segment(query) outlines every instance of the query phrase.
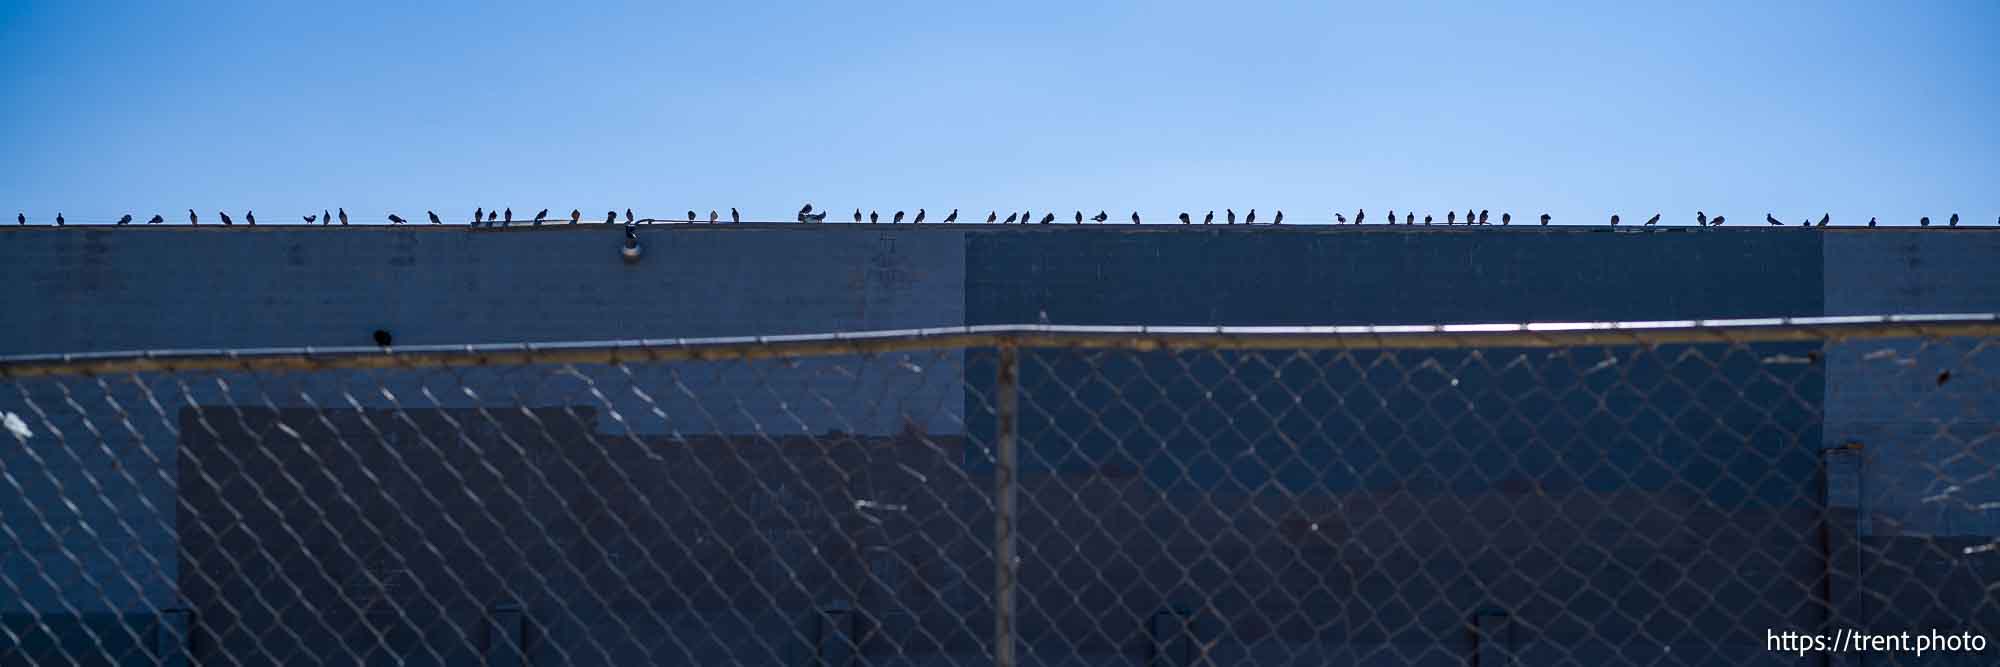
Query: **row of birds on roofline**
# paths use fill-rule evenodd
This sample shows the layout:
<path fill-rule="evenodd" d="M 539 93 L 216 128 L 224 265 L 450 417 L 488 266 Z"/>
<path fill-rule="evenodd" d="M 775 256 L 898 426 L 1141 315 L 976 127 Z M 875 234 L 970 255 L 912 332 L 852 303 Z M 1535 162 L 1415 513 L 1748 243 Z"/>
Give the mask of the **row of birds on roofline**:
<path fill-rule="evenodd" d="M 481 207 L 475 210 L 469 224 L 474 227 L 510 226 L 517 222 L 511 208 L 490 212 Z M 1447 213 L 1443 225 L 1490 225 L 1489 210 L 1469 210 L 1461 221 L 1455 209 Z M 305 224 L 348 225 L 350 218 L 342 207 L 337 214 L 329 211 L 301 216 Z M 987 224 L 1026 224 L 1035 219 L 1031 211 L 1011 212 L 1003 221 L 995 210 L 984 219 Z M 829 213 L 808 203 L 797 214 L 797 221 L 808 223 L 825 222 Z M 1086 217 L 1082 211 L 1075 211 L 1072 217 L 1074 224 L 1105 223 L 1110 215 L 1101 210 L 1093 216 Z M 1350 219 L 1343 213 L 1333 214 L 1333 223 L 1361 225 L 1369 218 L 1362 208 Z M 636 218 L 631 208 L 624 210 L 624 224 L 647 224 L 679 221 L 654 218 Z M 1698 210 L 1694 217 L 1698 226 L 1722 226 L 1726 216 L 1710 216 Z M 549 219 L 549 209 L 544 209 L 520 223 L 535 225 L 565 222 Z M 1815 222 L 1809 219 L 1801 222 L 1800 226 L 1828 227 L 1831 222 L 1831 214 L 1824 214 Z M 580 209 L 573 209 L 565 220 L 569 224 L 580 224 L 583 215 Z M 1238 224 L 1238 217 L 1234 209 L 1225 209 L 1225 225 Z M 909 222 L 916 224 L 924 223 L 928 212 L 920 207 Z M 217 216 L 221 225 L 230 226 L 236 222 L 228 213 L 218 211 Z M 1056 213 L 1047 212 L 1034 224 L 1051 224 L 1057 221 Z M 1401 225 L 1417 225 L 1416 213 L 1405 211 Z M 959 209 L 953 209 L 940 222 L 953 224 L 959 220 Z M 388 213 L 387 220 L 394 225 L 404 224 L 409 221 L 395 213 Z M 189 208 L 187 218 L 190 225 L 199 225 L 201 218 L 195 210 Z M 435 211 L 427 211 L 428 221 L 434 225 L 446 224 Z M 604 224 L 618 223 L 619 213 L 614 210 L 606 212 Z M 1257 224 L 1257 212 L 1252 208 L 1243 219 L 1243 224 Z M 258 224 L 253 210 L 242 213 L 246 225 Z M 1639 225 L 1652 226 L 1660 222 L 1663 215 L 1656 213 Z M 741 223 L 741 216 L 736 208 L 730 208 L 728 217 L 731 223 Z M 1284 212 L 1276 210 L 1269 223 L 1275 225 L 1284 223 Z M 1511 225 L 1512 214 L 1504 212 L 1499 215 L 1499 226 Z M 1181 212 L 1177 220 L 1184 225 L 1194 224 L 1189 212 Z M 710 224 L 720 223 L 721 214 L 712 209 L 706 219 Z M 1772 226 L 1788 225 L 1767 212 L 1766 223 Z M 871 211 L 865 216 L 868 223 L 880 223 L 879 211 Z M 904 223 L 905 211 L 895 211 L 890 224 Z M 116 221 L 116 225 L 130 225 L 135 217 L 127 213 Z M 1215 224 L 1216 214 L 1210 210 L 1199 224 Z M 1399 224 L 1396 212 L 1391 209 L 1386 216 L 1388 225 Z M 864 222 L 863 212 L 857 207 L 851 216 L 855 223 Z M 145 224 L 160 224 L 166 221 L 162 215 L 154 214 Z M 686 223 L 699 223 L 696 211 L 686 212 Z M 1957 227 L 1961 217 L 1953 212 L 1946 226 Z M 1553 220 L 1550 214 L 1542 213 L 1538 223 L 1547 226 Z M 1143 224 L 1140 214 L 1135 211 L 1130 214 L 1131 224 Z M 1621 217 L 1615 213 L 1608 218 L 1611 226 L 1621 225 Z M 17 225 L 28 225 L 26 213 L 17 213 Z M 1421 221 L 1425 226 L 1434 224 L 1434 215 L 1426 214 Z M 59 212 L 53 220 L 57 227 L 67 223 Z M 1919 226 L 1930 227 L 1931 219 L 1926 215 L 1919 220 Z M 1872 216 L 1866 226 L 1875 227 L 1879 222 Z"/>

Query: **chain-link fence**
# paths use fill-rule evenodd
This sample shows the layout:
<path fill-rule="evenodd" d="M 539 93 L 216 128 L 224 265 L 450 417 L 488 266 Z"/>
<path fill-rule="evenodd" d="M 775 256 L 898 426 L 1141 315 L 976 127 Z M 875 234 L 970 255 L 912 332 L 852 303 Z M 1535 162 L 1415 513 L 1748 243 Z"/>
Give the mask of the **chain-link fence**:
<path fill-rule="evenodd" d="M 1003 327 L 777 339 L 382 350 L 192 352 L 0 360 L 4 491 L 0 489 L 0 664 L 1193 665 L 1991 664 L 2000 623 L 2000 487 L 1993 448 L 2000 433 L 2000 321 L 1984 316 L 1715 323 L 1273 329 Z M 1852 650 L 1856 633 L 1969 633 L 1984 650 Z M 1787 635 L 1841 644 L 1803 652 Z"/>

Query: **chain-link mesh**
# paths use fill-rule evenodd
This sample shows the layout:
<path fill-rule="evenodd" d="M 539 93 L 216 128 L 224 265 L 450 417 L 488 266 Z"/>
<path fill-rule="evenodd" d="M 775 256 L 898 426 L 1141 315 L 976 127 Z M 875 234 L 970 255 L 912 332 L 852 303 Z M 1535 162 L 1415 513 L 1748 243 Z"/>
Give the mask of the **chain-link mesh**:
<path fill-rule="evenodd" d="M 783 664 L 787 665 L 1608 664 L 1990 664 L 2000 627 L 2000 481 L 1993 448 L 2000 433 L 1999 330 L 1990 320 L 1949 329 L 1876 326 L 1697 327 L 1499 334 L 1394 331 L 1126 332 L 1037 328 L 788 341 L 335 353 L 223 353 L 0 361 L 0 417 L 7 422 L 0 499 L 0 664 Z M 1782 633 L 1847 642 L 1857 633 L 1972 633 L 1986 651 L 1797 650 Z"/>

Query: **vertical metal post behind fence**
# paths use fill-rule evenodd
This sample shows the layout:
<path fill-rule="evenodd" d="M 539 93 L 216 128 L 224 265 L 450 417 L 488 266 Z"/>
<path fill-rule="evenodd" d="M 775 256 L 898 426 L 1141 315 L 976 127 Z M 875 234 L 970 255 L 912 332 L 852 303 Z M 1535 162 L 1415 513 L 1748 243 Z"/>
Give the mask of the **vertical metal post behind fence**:
<path fill-rule="evenodd" d="M 996 575 L 993 600 L 995 617 L 994 638 L 994 657 L 997 667 L 1017 667 L 1015 628 L 1016 545 L 1015 540 L 1017 453 L 1016 449 L 1017 391 L 1019 364 L 1017 346 L 1009 340 L 1000 342 L 996 387 L 997 430 L 995 458 L 995 533 L 993 549 Z"/>

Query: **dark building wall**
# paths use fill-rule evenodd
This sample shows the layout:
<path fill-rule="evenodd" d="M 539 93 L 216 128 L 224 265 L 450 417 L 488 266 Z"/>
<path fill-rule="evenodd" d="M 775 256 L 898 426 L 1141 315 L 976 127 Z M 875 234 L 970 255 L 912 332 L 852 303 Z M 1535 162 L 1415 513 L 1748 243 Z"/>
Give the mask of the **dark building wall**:
<path fill-rule="evenodd" d="M 1706 426 L 1661 422 L 1689 437 L 1631 442 L 1633 414 L 1591 414 L 1590 392 L 1617 391 L 1589 358 L 1554 359 L 1547 351 L 1487 350 L 1417 357 L 1313 357 L 1276 364 L 1283 380 L 1227 390 L 1225 404 L 1198 395 L 1266 365 L 1217 354 L 1186 364 L 1154 355 L 1116 368 L 1069 354 L 1024 354 L 1024 422 L 1024 543 L 1034 587 L 1023 635 L 1050 653 L 1081 643 L 1106 656 L 1143 656 L 1123 626 L 1077 633 L 1082 613 L 1115 592 L 1138 619 L 1154 609 L 1202 602 L 1205 589 L 1296 591 L 1311 615 L 1226 601 L 1238 635 L 1218 650 L 1390 664 L 1455 657 L 1456 610 L 1469 604 L 1506 604 L 1553 631 L 1523 639 L 1544 652 L 1587 650 L 1629 656 L 1646 637 L 1590 622 L 1618 616 L 1592 592 L 1626 591 L 1625 604 L 1665 603 L 1685 618 L 1727 618 L 1760 608 L 1776 623 L 1810 623 L 1810 609 L 1786 607 L 1820 571 L 1806 518 L 1821 510 L 1814 445 L 1863 438 L 1875 452 L 1860 468 L 1859 526 L 1893 517 L 1894 534 L 1995 535 L 1990 513 L 1936 509 L 1937 464 L 1970 438 L 1935 432 L 1941 420 L 1990 433 L 1994 393 L 1976 385 L 1883 384 L 1886 373 L 1844 356 L 1779 385 L 1750 385 L 1758 361 L 1744 356 L 1705 369 L 1750 388 L 1759 406 L 1799 397 L 1782 421 L 1717 408 Z M 387 327 L 405 344 L 773 334 L 1051 321 L 1068 324 L 1330 324 L 1705 318 L 1893 312 L 2000 311 L 2000 234 L 1911 232 L 1302 229 L 646 228 L 644 261 L 619 263 L 615 228 L 474 231 L 455 229 L 243 230 L 8 230 L 0 239 L 4 354 L 123 349 L 365 344 L 369 330 Z M 188 499 L 185 455 L 229 440 L 182 421 L 182 404 L 204 406 L 222 434 L 268 418 L 224 406 L 300 409 L 308 396 L 336 408 L 406 408 L 420 417 L 524 402 L 591 426 L 559 432 L 658 443 L 681 437 L 849 433 L 886 439 L 915 415 L 917 431 L 967 444 L 953 450 L 970 490 L 910 494 L 933 510 L 926 531 L 962 523 L 985 535 L 977 505 L 986 488 L 990 353 L 833 361 L 791 369 L 745 364 L 697 365 L 531 382 L 480 371 L 259 383 L 146 381 L 141 388 L 71 383 L 100 432 L 64 415 L 62 387 L 26 386 L 46 422 L 11 391 L 0 402 L 45 434 L 3 460 L 24 485 L 0 511 L 25 540 L 5 556 L 20 602 L 36 609 L 137 610 L 169 605 L 197 568 L 178 561 L 192 527 L 175 509 L 209 506 L 227 493 Z M 1117 525 L 1121 493 L 1196 522 L 1115 544 L 1136 554 L 1222 533 L 1217 560 L 1259 575 L 1229 582 L 1162 563 L 1099 582 L 1071 581 L 1103 525 Z M 940 546 L 980 551 L 970 540 L 907 543 L 857 580 L 918 581 L 884 626 L 977 607 L 991 570 L 973 557 L 925 576 L 907 562 Z M 794 638 L 802 610 L 775 605 L 760 612 L 635 616 L 678 637 L 739 637 L 741 646 L 689 649 L 689 655 L 743 657 Z M 1532 540 L 1478 555 L 1477 545 L 1439 542 L 1426 554 L 1396 549 L 1411 521 L 1431 532 L 1500 539 L 1455 513 L 1462 509 L 1545 519 Z M 822 509 L 891 490 L 824 486 L 854 467 L 831 454 L 803 467 L 845 471 L 718 504 L 780 504 L 793 487 Z M 1655 599 L 1678 582 L 1740 580 L 1745 571 L 1699 557 L 1722 547 L 1752 554 L 1774 590 L 1696 592 L 1697 602 Z M 546 631 L 585 650 L 621 631 L 620 602 L 582 601 L 591 618 L 558 617 Z M 1517 574 L 1596 538 L 1614 566 L 1564 561 L 1539 580 L 1585 605 L 1550 609 Z M 1399 637 L 1366 630 L 1385 581 L 1436 584 L 1394 593 L 1412 613 Z M 979 655 L 986 621 L 971 636 L 919 625 L 895 630 L 943 655 Z M 1729 633 L 1674 646 L 1682 655 L 1755 660 L 1762 647 Z M 825 543 L 870 546 L 862 532 L 783 533 L 743 538 L 778 550 Z M 1936 343 L 1897 352 L 1924 365 L 1948 366 L 1967 351 Z M 1932 572 L 1942 585 L 1984 571 L 1909 562 L 1875 573 Z M 1970 497 L 2000 497 L 1977 470 L 1960 470 Z M 102 390 L 138 414 L 124 423 L 89 396 Z M 1931 601 L 1916 612 L 1942 617 L 1978 605 Z M 1294 561 L 1307 552 L 1343 563 L 1338 574 Z M 1566 458 L 1618 453 L 1607 467 L 1564 464 Z M 762 477 L 797 476 L 798 465 L 755 468 Z M 1430 402 L 1438 393 L 1513 400 Z M 1232 418 L 1286 434 L 1234 432 Z M 1680 521 L 1632 512 L 1683 507 Z M 1705 439 L 1720 424 L 1748 439 Z M 610 660 L 648 657 L 647 647 L 627 647 Z M 1322 522 L 1327 545 L 1297 533 Z M 1165 419 L 1175 426 L 1153 434 L 1135 425 Z M 1616 393 L 1615 406 L 1641 405 L 1646 397 Z M 705 583 L 667 581 L 659 588 L 694 591 Z M 588 576 L 550 589 L 591 590 Z M 66 511 L 55 497 L 96 499 Z M 1521 358 L 1534 373 L 1496 370 Z M 149 416 L 148 390 L 167 412 Z M 1400 570 L 1418 559 L 1438 572 Z"/>
<path fill-rule="evenodd" d="M 164 348 L 223 348 L 370 345 L 370 331 L 389 328 L 400 345 L 789 334 L 947 325 L 962 321 L 963 243 L 957 231 L 834 233 L 789 227 L 743 229 L 687 228 L 644 233 L 646 259 L 630 266 L 618 260 L 619 227 L 594 226 L 475 232 L 462 228 L 279 229 L 10 229 L 0 237 L 0 307 L 10 324 L 0 355 Z"/>
<path fill-rule="evenodd" d="M 2000 433 L 2000 392 L 1991 341 L 1963 340 L 1895 341 L 1851 346 L 1828 358 L 1829 393 L 1825 412 L 1830 446 L 1853 442 L 1865 449 L 1856 499 L 1865 519 L 1859 529 L 1865 534 L 2000 535 L 2000 511 L 1971 509 L 1967 506 L 2000 498 L 2000 481 L 1992 473 L 1992 457 L 1953 457 Z M 1828 234 L 1824 251 L 1826 315 L 1898 313 L 1986 313 L 2000 310 L 2000 233 L 1967 230 L 1937 234 L 1916 232 Z M 1935 383 L 1938 373 L 1956 368 L 1958 382 Z M 1898 377 L 1895 369 L 1921 369 Z"/>

